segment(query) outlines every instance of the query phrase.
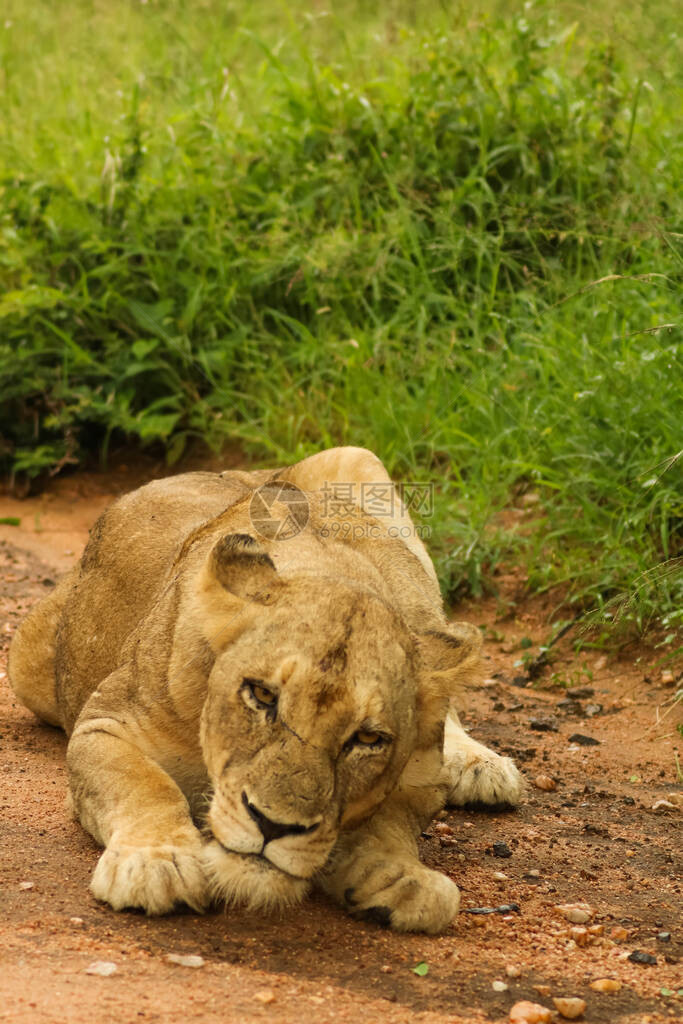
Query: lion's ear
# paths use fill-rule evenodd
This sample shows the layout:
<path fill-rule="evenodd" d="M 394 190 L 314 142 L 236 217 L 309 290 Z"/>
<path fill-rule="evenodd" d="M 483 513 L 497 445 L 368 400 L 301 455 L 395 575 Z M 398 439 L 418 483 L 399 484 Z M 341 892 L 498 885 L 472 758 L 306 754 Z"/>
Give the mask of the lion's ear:
<path fill-rule="evenodd" d="M 223 588 L 243 600 L 266 604 L 272 600 L 274 591 L 280 583 L 276 568 L 270 556 L 257 540 L 248 534 L 236 534 L 224 535 L 214 546 L 209 557 L 209 573 Z"/>
<path fill-rule="evenodd" d="M 463 622 L 455 622 L 440 630 L 430 630 L 416 636 L 416 644 L 420 654 L 422 665 L 418 695 L 418 725 L 421 747 L 442 742 L 444 723 L 450 701 L 462 685 L 476 677 L 482 643 L 481 633 L 477 627 Z"/>
<path fill-rule="evenodd" d="M 432 689 L 440 691 L 443 696 L 452 696 L 460 685 L 468 680 L 478 663 L 482 645 L 481 631 L 476 627 L 466 622 L 453 622 L 442 630 L 430 630 L 417 636 L 417 642 L 423 665 L 423 670 L 432 680 Z"/>

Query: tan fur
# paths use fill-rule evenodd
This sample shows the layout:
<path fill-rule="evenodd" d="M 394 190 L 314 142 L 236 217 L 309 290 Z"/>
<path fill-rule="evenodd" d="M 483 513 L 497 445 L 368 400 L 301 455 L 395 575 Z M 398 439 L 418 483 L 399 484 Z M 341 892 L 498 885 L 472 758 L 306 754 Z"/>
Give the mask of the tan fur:
<path fill-rule="evenodd" d="M 199 910 L 213 900 L 245 903 L 254 908 L 282 907 L 300 900 L 313 883 L 323 888 L 356 915 L 369 915 L 398 929 L 436 932 L 446 927 L 458 911 L 459 893 L 452 880 L 419 864 L 415 839 L 446 801 L 518 803 L 523 787 L 514 765 L 466 736 L 449 705 L 458 685 L 471 678 L 478 659 L 479 633 L 472 625 L 446 622 L 432 564 L 396 494 L 369 514 L 359 491 L 341 509 L 330 510 L 326 489 L 333 483 L 390 482 L 377 456 L 361 448 L 326 451 L 277 473 L 193 473 L 152 483 L 118 500 L 95 525 L 79 566 L 26 618 L 10 650 L 10 678 L 16 693 L 40 718 L 64 728 L 70 738 L 67 755 L 73 813 L 104 848 L 90 890 L 117 909 L 136 905 L 155 915 L 183 902 Z M 259 534 L 253 522 L 253 492 L 267 482 L 271 514 L 285 518 L 292 486 L 303 490 L 308 522 L 285 540 Z"/>

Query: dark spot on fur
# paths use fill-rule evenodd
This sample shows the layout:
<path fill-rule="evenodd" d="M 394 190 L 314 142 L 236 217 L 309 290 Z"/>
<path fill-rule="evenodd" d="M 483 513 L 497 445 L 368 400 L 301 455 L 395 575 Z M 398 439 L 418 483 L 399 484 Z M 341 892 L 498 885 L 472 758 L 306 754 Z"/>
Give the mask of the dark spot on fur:
<path fill-rule="evenodd" d="M 344 901 L 350 906 L 355 906 L 357 902 L 354 897 L 355 897 L 355 891 L 353 887 L 348 887 L 344 892 Z"/>
<path fill-rule="evenodd" d="M 320 661 L 320 668 L 322 672 L 337 671 L 344 671 L 347 664 L 347 651 L 346 642 L 343 641 L 335 647 L 329 650 Z"/>
<path fill-rule="evenodd" d="M 375 923 L 383 927 L 389 927 L 391 924 L 391 909 L 383 905 L 379 905 L 368 909 L 361 914 L 362 918 Z"/>

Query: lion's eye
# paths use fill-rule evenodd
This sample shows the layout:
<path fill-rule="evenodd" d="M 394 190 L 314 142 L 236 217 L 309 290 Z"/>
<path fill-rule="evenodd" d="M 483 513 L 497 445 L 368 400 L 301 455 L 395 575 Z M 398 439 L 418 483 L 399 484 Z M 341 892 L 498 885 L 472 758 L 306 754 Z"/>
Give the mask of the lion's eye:
<path fill-rule="evenodd" d="M 344 747 L 347 752 L 353 749 L 379 750 L 387 745 L 390 741 L 389 737 L 375 730 L 364 729 L 360 729 L 349 738 Z"/>
<path fill-rule="evenodd" d="M 268 710 L 274 710 L 277 704 L 277 695 L 258 680 L 252 679 L 244 679 L 243 684 L 243 688 L 252 699 L 255 706 Z"/>
<path fill-rule="evenodd" d="M 364 731 L 362 730 L 355 733 L 355 742 L 361 745 L 373 745 L 382 739 L 381 735 L 377 732 Z"/>

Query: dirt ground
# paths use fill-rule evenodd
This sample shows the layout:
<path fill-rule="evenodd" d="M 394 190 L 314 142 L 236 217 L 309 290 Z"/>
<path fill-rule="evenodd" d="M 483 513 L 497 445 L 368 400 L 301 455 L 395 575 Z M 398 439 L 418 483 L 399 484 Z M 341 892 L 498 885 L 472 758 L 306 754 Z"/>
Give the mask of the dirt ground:
<path fill-rule="evenodd" d="M 280 920 L 234 911 L 151 919 L 136 913 L 117 914 L 92 899 L 87 886 L 99 853 L 94 843 L 65 813 L 64 735 L 37 722 L 10 694 L 6 673 L 8 642 L 25 612 L 79 556 L 93 521 L 114 495 L 141 481 L 135 472 L 120 467 L 108 476 L 76 475 L 53 484 L 42 496 L 21 501 L 0 497 L 0 517 L 18 516 L 21 525 L 0 527 L 0 1022 L 231 1022 L 254 1021 L 455 1024 L 508 1020 L 511 1005 L 523 998 L 553 1008 L 553 996 L 583 997 L 586 1022 L 662 1022 L 683 1019 L 681 808 L 652 806 L 678 790 L 675 752 L 683 753 L 672 704 L 673 688 L 663 680 L 658 651 L 631 650 L 615 661 L 594 650 L 577 657 L 562 644 L 552 671 L 593 691 L 572 699 L 558 686 L 519 686 L 521 640 L 547 639 L 552 603 L 525 600 L 518 576 L 500 578 L 507 605 L 491 600 L 457 608 L 457 615 L 487 626 L 485 685 L 469 694 L 465 721 L 477 737 L 515 758 L 531 782 L 527 803 L 514 813 L 447 812 L 422 838 L 424 862 L 449 874 L 461 888 L 463 912 L 444 936 L 398 935 L 352 919 L 320 895 Z M 594 910 L 586 930 L 576 931 L 553 907 L 579 901 Z M 202 956 L 204 965 L 193 969 L 168 961 L 168 953 Z M 466 909 L 513 904 L 520 911 L 475 916 Z M 597 993 L 589 984 L 604 977 L 621 982 L 619 992 Z M 117 965 L 108 978 L 86 972 L 97 960 Z M 538 775 L 551 777 L 557 787 L 549 792 L 532 785 Z M 628 960 L 635 949 L 653 956 L 655 964 Z M 576 733 L 599 741 L 588 747 L 570 739 Z M 494 856 L 494 843 L 506 843 L 510 856 Z M 425 977 L 413 972 L 418 962 L 429 965 Z"/>

